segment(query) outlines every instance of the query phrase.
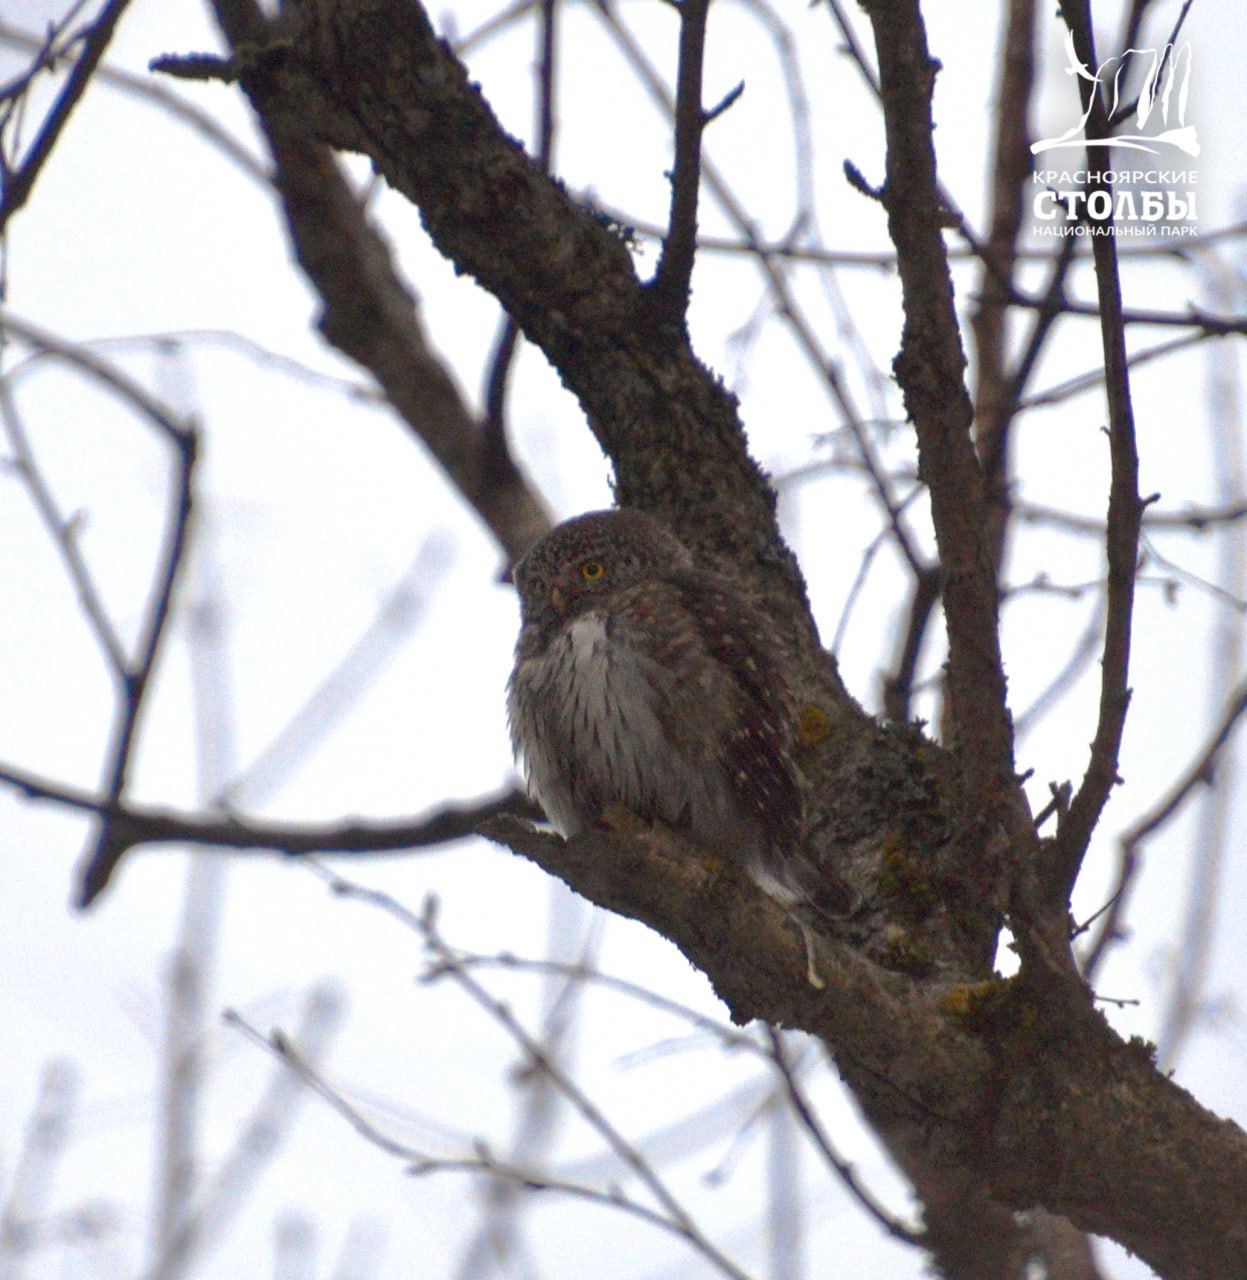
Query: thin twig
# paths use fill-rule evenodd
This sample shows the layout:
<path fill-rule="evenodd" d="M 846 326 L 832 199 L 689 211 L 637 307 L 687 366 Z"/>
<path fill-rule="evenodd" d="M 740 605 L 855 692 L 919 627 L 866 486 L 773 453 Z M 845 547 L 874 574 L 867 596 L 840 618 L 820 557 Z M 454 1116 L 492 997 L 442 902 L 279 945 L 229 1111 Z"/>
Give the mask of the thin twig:
<path fill-rule="evenodd" d="M 400 276 L 391 247 L 352 188 L 331 150 L 295 112 L 283 111 L 259 83 L 247 85 L 274 160 L 274 185 L 282 200 L 295 257 L 324 303 L 319 325 L 327 340 L 375 377 L 396 412 L 431 452 L 513 562 L 553 523 L 543 502 L 500 441 L 474 413 L 423 329 L 412 288 Z M 224 32 L 234 48 L 262 42 L 273 34 L 262 10 L 251 0 L 216 0 L 215 8 Z"/>
<path fill-rule="evenodd" d="M 942 575 L 939 565 L 927 565 L 916 575 L 912 584 L 905 626 L 900 630 L 894 666 L 884 678 L 883 687 L 884 714 L 889 719 L 899 723 L 907 722 L 912 716 L 912 700 L 918 666 L 927 632 L 941 595 Z"/>
<path fill-rule="evenodd" d="M 503 481 L 514 465 L 509 449 L 506 426 L 506 400 L 509 378 L 520 343 L 520 329 L 514 318 L 504 312 L 485 378 L 485 410 L 482 428 L 482 467 L 488 485 L 491 476 Z M 539 0 L 538 55 L 535 107 L 538 163 L 547 174 L 553 172 L 557 112 L 556 107 L 559 0 Z"/>
<path fill-rule="evenodd" d="M 890 1237 L 911 1245 L 925 1247 L 927 1243 L 925 1234 L 921 1229 L 907 1226 L 882 1207 L 860 1182 L 852 1165 L 836 1151 L 799 1084 L 794 1070 L 788 1059 L 782 1037 L 774 1027 L 767 1027 L 770 1044 L 769 1058 L 780 1077 L 791 1107 L 825 1162 L 840 1179 L 844 1186 Z"/>
<path fill-rule="evenodd" d="M 1161 511 L 1152 506 L 1145 511 L 1142 522 L 1144 529 L 1202 535 L 1221 526 L 1235 524 L 1247 518 L 1247 500 L 1214 507 L 1202 507 L 1191 504 L 1183 511 Z M 1030 501 L 1022 501 L 1017 504 L 1019 516 L 1026 521 L 1050 525 L 1071 532 L 1102 538 L 1105 531 L 1104 518 L 1084 516 Z"/>
<path fill-rule="evenodd" d="M 408 1172 L 414 1176 L 461 1172 L 511 1180 L 527 1190 L 550 1191 L 624 1212 L 686 1241 L 687 1237 L 677 1224 L 662 1213 L 627 1197 L 618 1187 L 605 1190 L 498 1161 L 483 1142 L 476 1143 L 474 1155 L 458 1158 L 435 1156 L 390 1136 L 371 1122 L 314 1068 L 280 1030 L 265 1035 L 234 1010 L 226 1013 L 226 1021 L 275 1058 L 342 1117 L 367 1143 L 388 1154 L 409 1162 Z"/>
<path fill-rule="evenodd" d="M 1247 335 L 1247 317 L 1228 315 L 1219 315 L 1192 304 L 1182 312 L 1155 309 L 1119 307 L 1116 313 L 1122 325 L 1149 325 L 1167 327 L 1194 328 L 1209 336 Z M 1100 320 L 1103 314 L 1102 303 L 1086 303 L 1071 299 L 1063 299 L 1059 307 L 1062 314 Z M 1046 299 L 1015 290 L 1009 300 L 1012 306 L 1033 309 L 1045 309 L 1051 305 Z M 1093 238 L 1093 244 L 1112 240 L 1112 236 L 1098 235 Z"/>
<path fill-rule="evenodd" d="M 1166 1003 L 1156 1040 L 1158 1066 L 1172 1069 L 1186 1044 L 1204 1004 L 1218 913 L 1225 898 L 1219 891 L 1228 853 L 1231 849 L 1233 785 L 1212 786 L 1202 795 L 1194 838 L 1190 844 L 1191 871 L 1187 879 L 1186 902 L 1180 936 L 1173 950 Z M 1232 352 L 1229 359 L 1208 360 L 1208 413 L 1216 495 L 1222 503 L 1241 502 L 1247 489 L 1243 443 L 1240 438 L 1243 405 L 1237 360 Z M 1243 610 L 1220 614 L 1208 642 L 1207 674 L 1212 690 L 1226 687 L 1241 668 L 1245 644 Z M 1239 586 L 1247 575 L 1247 544 L 1240 529 L 1218 539 L 1216 577 L 1218 584 Z M 1224 267 L 1210 278 L 1211 291 L 1223 298 L 1229 293 L 1230 271 Z M 1235 743 L 1226 743 L 1219 767 L 1228 780 L 1236 773 Z"/>
<path fill-rule="evenodd" d="M 283 1069 L 276 1070 L 229 1151 L 186 1212 L 162 1255 L 145 1275 L 143 1280 L 161 1280 L 166 1274 L 178 1274 L 211 1241 L 220 1237 L 229 1221 L 237 1214 L 254 1184 L 280 1150 L 280 1140 L 289 1133 L 304 1096 L 297 1083 L 306 1077 Z M 311 1072 L 328 1054 L 341 1023 L 343 1003 L 338 993 L 328 986 L 319 986 L 308 992 L 293 1041 L 282 1040 Z M 239 1015 L 228 1009 L 223 1016 L 227 1025 L 238 1026 L 256 1038 L 263 1040 Z"/>
<path fill-rule="evenodd" d="M 341 722 L 366 689 L 371 689 L 423 618 L 427 599 L 448 557 L 447 543 L 435 533 L 423 540 L 410 565 L 378 605 L 374 616 L 333 669 L 328 672 L 267 744 L 214 796 L 216 807 L 232 811 L 259 807 L 291 777 L 300 763 L 307 760 Z"/>
<path fill-rule="evenodd" d="M 219 951 L 226 862 L 191 855 L 185 879 L 177 942 L 169 963 L 156 1158 L 156 1202 L 153 1213 L 152 1272 L 160 1280 L 174 1280 L 188 1271 L 195 1234 L 190 1221 L 201 1182 L 200 1126 L 208 1080 L 209 996 Z M 203 805 L 218 805 L 221 788 L 236 767 L 234 689 L 231 681 L 224 608 L 210 541 L 196 558 L 195 598 L 191 605 L 188 638 L 193 697 L 198 798 Z M 200 1245 L 212 1243 L 199 1237 Z"/>
<path fill-rule="evenodd" d="M 0 236 L 2 236 L 10 218 L 25 205 L 41 172 L 70 116 L 83 94 L 114 33 L 117 24 L 130 0 L 108 0 L 99 16 L 86 33 L 81 53 L 20 166 L 15 172 L 7 173 L 0 205 Z"/>
<path fill-rule="evenodd" d="M 1035 726 L 1063 694 L 1069 690 L 1095 654 L 1103 629 L 1103 595 L 1099 594 L 1095 608 L 1065 661 L 1057 672 L 1015 719 L 1015 733 L 1019 740 Z M 1061 809 L 1062 815 L 1068 803 L 1068 799 Z"/>
<path fill-rule="evenodd" d="M 298 1073 L 371 1141 L 383 1149 L 414 1161 L 411 1172 L 478 1171 L 506 1177 L 519 1177 L 523 1185 L 534 1190 L 550 1189 L 611 1204 L 642 1215 L 676 1234 L 732 1280 L 749 1280 L 747 1274 L 717 1249 L 701 1230 L 650 1164 L 515 1017 L 511 1010 L 478 983 L 437 931 L 435 905 L 430 899 L 418 914 L 391 896 L 324 871 L 323 875 L 334 893 L 375 905 L 423 938 L 434 962 L 427 979 L 449 978 L 506 1031 L 534 1068 L 548 1075 L 552 1083 L 656 1200 L 662 1211 L 644 1210 L 619 1192 L 606 1195 L 585 1187 L 510 1168 L 496 1161 L 482 1143 L 473 1159 L 456 1160 L 431 1159 L 387 1137 L 372 1126 L 331 1089 L 321 1088 L 316 1077 L 303 1073 L 279 1032 L 266 1040 L 235 1016 L 234 1021 L 292 1065 Z"/>
<path fill-rule="evenodd" d="M 119 642 L 106 647 L 117 692 L 118 704 L 105 771 L 104 798 L 94 811 L 106 817 L 119 805 L 127 780 L 145 697 L 171 614 L 174 593 L 186 558 L 191 520 L 194 471 L 198 444 L 197 424 L 175 413 L 115 366 L 77 344 L 68 342 L 6 312 L 0 312 L 0 327 L 39 350 L 64 360 L 118 394 L 128 405 L 152 423 L 170 450 L 170 494 L 164 531 L 148 599 L 131 657 L 124 656 Z M 107 820 L 102 823 L 84 863 L 77 900 L 80 907 L 87 907 L 106 885 L 118 861 L 130 845 L 117 837 Z M 104 633 L 93 623 L 103 642 Z"/>
<path fill-rule="evenodd" d="M 102 63 L 94 72 L 95 82 L 155 104 L 205 139 L 219 150 L 252 180 L 266 187 L 270 186 L 270 176 L 262 164 L 209 113 L 145 75 L 139 75 Z M 34 52 L 44 47 L 44 39 L 0 18 L 0 43 Z"/>
<path fill-rule="evenodd" d="M 896 270 L 897 256 L 894 250 L 847 250 L 794 242 L 790 234 L 783 239 L 751 241 L 739 236 L 700 234 L 697 241 L 698 252 L 742 256 L 764 255 L 797 264 L 867 269 L 889 274 Z M 1119 248 L 1119 258 L 1186 257 L 1195 253 L 1212 251 L 1225 241 L 1247 237 L 1247 223 L 1239 222 L 1191 237 L 1163 237 L 1145 244 L 1128 244 Z M 648 240 L 661 241 L 665 233 L 661 226 L 597 201 L 589 194 L 583 200 L 619 225 Z M 1049 263 L 1053 256 L 1052 250 L 1019 246 L 1015 252 L 1018 262 Z M 968 245 L 950 246 L 948 254 L 951 261 L 980 261 L 980 253 Z M 1014 305 L 1039 306 L 1039 301 L 1025 294 L 1010 297 Z M 1071 236 L 1077 257 L 1083 237 Z"/>
<path fill-rule="evenodd" d="M 1102 366 L 1064 380 L 1032 395 L 1023 397 L 1018 404 L 1018 411 L 1022 412 L 1036 408 L 1053 406 L 1081 393 L 1098 388 L 1104 383 L 1104 370 Z M 1144 365 L 1201 343 L 1213 335 L 1201 331 L 1178 337 L 1135 352 L 1128 357 L 1129 366 L 1133 371 Z M 1145 516 L 1145 524 L 1150 522 Z"/>
<path fill-rule="evenodd" d="M 727 1048 L 741 1049 L 767 1056 L 766 1050 L 750 1035 L 681 1003 L 632 981 L 609 974 L 586 964 L 531 959 L 504 953 L 491 955 L 457 956 L 456 965 L 465 968 L 496 968 L 506 971 L 556 974 L 569 980 L 588 983 L 624 995 L 660 1012 L 665 1013 L 689 1023 L 694 1029 L 712 1036 Z"/>
<path fill-rule="evenodd" d="M 1026 375 L 1013 376 L 1008 367 L 1007 297 L 1018 270 L 1017 251 L 1025 214 L 1025 196 L 1033 159 L 1029 151 L 1028 108 L 1033 94 L 1035 71 L 1035 0 L 1009 0 L 1001 39 L 990 182 L 991 203 L 988 234 L 980 275 L 980 290 L 970 327 L 976 352 L 974 398 L 974 437 L 983 468 L 987 510 L 989 553 L 1000 577 L 1011 517 L 1010 437 Z"/>
<path fill-rule="evenodd" d="M 709 155 L 702 157 L 701 172 L 709 191 L 744 238 L 774 297 L 776 312 L 788 326 L 801 352 L 821 377 L 853 438 L 901 554 L 915 573 L 920 571 L 924 563 L 915 538 L 902 521 L 898 504 L 892 496 L 889 482 L 838 364 L 824 348 L 812 323 L 808 320 L 784 274 L 779 259 L 765 249 L 758 228 Z M 613 8 L 602 0 L 594 0 L 596 11 L 653 100 L 668 114 L 674 115 L 675 103 L 663 82 L 638 42 L 622 23 Z"/>
<path fill-rule="evenodd" d="M 0 412 L 12 453 L 10 465 L 20 477 L 67 572 L 87 621 L 114 677 L 122 679 L 129 663 L 122 642 L 108 614 L 80 547 L 80 522 L 76 517 L 67 519 L 62 515 L 34 454 L 12 391 L 11 376 L 0 377 Z"/>
<path fill-rule="evenodd" d="M 387 854 L 429 847 L 472 836 L 481 823 L 505 814 L 534 819 L 542 816 L 518 787 L 474 804 L 447 806 L 422 819 L 385 823 L 354 822 L 320 827 L 303 825 L 257 822 L 231 814 L 204 816 L 123 803 L 7 766 L 0 766 L 0 781 L 32 798 L 44 800 L 108 820 L 118 841 L 128 848 L 146 844 L 187 844 L 246 852 L 279 853 L 295 857 L 316 854 Z"/>
<path fill-rule="evenodd" d="M 829 649 L 833 655 L 839 655 L 845 638 L 852 613 L 864 589 L 873 563 L 890 533 L 890 526 L 879 531 L 862 552 L 854 579 L 845 597 Z M 904 510 L 925 493 L 924 487 L 915 484 L 898 504 L 898 512 Z M 782 483 L 802 479 L 812 472 L 814 468 L 807 468 L 800 472 L 790 473 L 776 483 L 782 489 Z M 823 464 L 818 464 L 819 473 L 827 468 Z"/>
<path fill-rule="evenodd" d="M 702 104 L 703 65 L 709 0 L 682 0 L 680 7 L 680 36 L 676 98 L 674 106 L 675 135 L 669 219 L 659 263 L 649 291 L 658 315 L 668 323 L 683 324 L 687 310 L 696 243 L 698 198 L 701 180 L 701 142 L 707 119 Z"/>
<path fill-rule="evenodd" d="M 1143 504 L 1138 492 L 1138 458 L 1126 352 L 1121 287 L 1113 235 L 1103 234 L 1093 237 L 1093 254 L 1102 321 L 1101 327 L 1109 417 L 1110 485 L 1106 537 L 1108 569 L 1099 710 L 1090 761 L 1054 842 L 1049 889 L 1054 902 L 1066 903 L 1092 835 L 1118 776 L 1118 760 L 1130 696 L 1128 681 L 1135 579 Z M 1061 11 L 1084 65 L 1097 66 L 1089 0 L 1062 0 Z M 1103 139 L 1110 133 L 1105 108 L 1096 84 L 1079 81 L 1089 140 Z M 1090 192 L 1106 191 L 1110 160 L 1104 148 L 1087 147 Z"/>
<path fill-rule="evenodd" d="M 1247 681 L 1242 681 L 1230 696 L 1218 726 L 1169 791 L 1120 838 L 1117 876 L 1110 907 L 1105 914 L 1099 931 L 1089 950 L 1082 967 L 1088 981 L 1092 981 L 1109 946 L 1120 937 L 1121 926 L 1141 846 L 1147 839 L 1165 827 L 1183 808 L 1200 787 L 1210 783 L 1218 757 L 1247 710 Z"/>
<path fill-rule="evenodd" d="M 52 1061 L 45 1065 L 41 1075 L 38 1094 L 23 1137 L 6 1177 L 5 1193 L 0 1212 L 0 1269 L 6 1280 L 18 1280 L 44 1231 L 47 1207 L 58 1168 L 63 1158 L 79 1103 L 80 1083 L 77 1070 L 67 1061 Z"/>
<path fill-rule="evenodd" d="M 145 697 L 172 610 L 173 598 L 186 557 L 192 510 L 193 474 L 198 440 L 193 433 L 174 438 L 176 448 L 172 464 L 172 495 L 151 595 L 141 624 L 135 654 L 121 687 L 121 704 L 113 731 L 104 794 L 109 805 L 119 804 L 125 789 L 137 739 L 137 731 Z M 77 901 L 79 908 L 86 908 L 102 892 L 122 856 L 130 846 L 124 835 L 119 839 L 106 820 L 84 862 Z"/>
<path fill-rule="evenodd" d="M 436 962 L 434 977 L 449 977 L 502 1027 L 525 1053 L 534 1067 L 549 1074 L 576 1110 L 650 1192 L 672 1220 L 707 1257 L 715 1261 L 726 1274 L 738 1276 L 744 1275 L 704 1237 L 692 1218 L 650 1164 L 560 1066 L 545 1055 L 543 1048 L 519 1022 L 509 1008 L 484 988 L 469 971 L 458 966 L 455 955 L 436 930 L 431 912 L 425 912 L 420 930 Z"/>
<path fill-rule="evenodd" d="M 10 309 L 0 309 L 0 331 L 14 336 L 46 357 L 55 357 L 76 368 L 118 395 L 120 399 L 134 409 L 182 452 L 192 446 L 197 428 L 193 422 L 176 413 L 129 375 L 119 366 L 104 359 L 86 345 L 67 340 L 32 322 L 17 316 Z"/>
<path fill-rule="evenodd" d="M 490 1267 L 514 1256 L 521 1243 L 521 1218 L 533 1203 L 520 1186 L 511 1180 L 491 1180 L 484 1191 L 478 1222 L 461 1254 L 455 1273 L 456 1280 L 474 1280 Z M 518 1097 L 507 1159 L 513 1164 L 532 1168 L 545 1160 L 554 1149 L 566 1109 L 566 1100 L 550 1076 L 540 1072 L 520 1072 L 515 1075 Z M 546 1054 L 570 1071 L 578 1046 L 587 986 L 576 977 L 551 969 L 544 973 L 540 984 L 541 1019 L 539 1037 Z M 578 953 L 578 968 L 591 967 L 601 942 L 605 917 L 552 878 L 546 888 L 548 907 L 546 949 L 550 955 Z"/>

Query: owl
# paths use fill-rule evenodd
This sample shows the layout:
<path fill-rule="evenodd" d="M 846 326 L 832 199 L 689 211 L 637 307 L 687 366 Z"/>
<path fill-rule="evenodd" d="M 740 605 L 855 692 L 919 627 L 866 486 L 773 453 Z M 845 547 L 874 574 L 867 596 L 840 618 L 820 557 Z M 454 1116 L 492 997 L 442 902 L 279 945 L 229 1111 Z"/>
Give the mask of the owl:
<path fill-rule="evenodd" d="M 787 907 L 803 893 L 797 873 L 802 804 L 801 787 L 791 755 L 796 710 L 779 665 L 777 640 L 771 621 L 749 604 L 731 580 L 696 563 L 682 543 L 656 519 L 636 510 L 620 509 L 583 514 L 560 525 L 535 545 L 514 568 L 523 618 L 508 690 L 508 716 L 513 746 L 532 792 L 555 827 L 567 838 L 590 828 L 610 806 L 620 804 L 640 817 L 678 829 L 723 859 L 740 865 L 765 891 Z"/>

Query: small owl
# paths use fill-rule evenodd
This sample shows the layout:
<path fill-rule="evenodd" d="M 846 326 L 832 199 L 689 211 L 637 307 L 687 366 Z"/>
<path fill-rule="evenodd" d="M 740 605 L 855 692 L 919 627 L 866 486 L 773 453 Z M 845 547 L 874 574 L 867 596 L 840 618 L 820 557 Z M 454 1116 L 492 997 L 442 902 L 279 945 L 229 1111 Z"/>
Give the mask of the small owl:
<path fill-rule="evenodd" d="M 522 606 L 522 624 L 507 696 L 512 743 L 533 794 L 564 837 L 587 830 L 613 803 L 682 831 L 724 859 L 740 864 L 768 894 L 788 906 L 802 894 L 797 878 L 801 792 L 790 751 L 796 716 L 779 664 L 777 640 L 770 622 L 747 602 L 730 580 L 697 564 L 682 543 L 658 521 L 638 511 L 623 509 L 584 514 L 560 525 L 528 551 L 513 571 Z"/>

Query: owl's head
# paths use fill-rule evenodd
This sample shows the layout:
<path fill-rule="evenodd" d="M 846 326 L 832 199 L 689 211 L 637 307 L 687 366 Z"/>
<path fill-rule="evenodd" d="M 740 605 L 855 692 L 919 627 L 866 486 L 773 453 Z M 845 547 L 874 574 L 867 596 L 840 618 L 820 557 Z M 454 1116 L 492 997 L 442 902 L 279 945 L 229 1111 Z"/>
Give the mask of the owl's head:
<path fill-rule="evenodd" d="M 621 590 L 658 573 L 693 566 L 692 557 L 682 543 L 655 518 L 630 508 L 586 513 L 562 523 L 534 545 L 515 566 L 513 577 L 519 592 L 525 625 L 554 626 L 583 612 Z"/>

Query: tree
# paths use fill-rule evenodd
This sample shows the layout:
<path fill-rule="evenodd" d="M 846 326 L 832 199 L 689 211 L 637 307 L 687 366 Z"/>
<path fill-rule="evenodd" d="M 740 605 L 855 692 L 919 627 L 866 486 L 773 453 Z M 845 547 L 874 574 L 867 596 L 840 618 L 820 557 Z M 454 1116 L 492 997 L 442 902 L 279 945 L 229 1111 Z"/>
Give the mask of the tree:
<path fill-rule="evenodd" d="M 774 489 L 748 450 L 735 397 L 696 355 L 687 322 L 703 185 L 728 202 L 702 158 L 703 139 L 738 96 L 703 106 L 707 3 L 680 5 L 670 210 L 653 276 L 642 278 L 633 250 L 637 231 L 551 177 L 557 5 L 542 6 L 544 109 L 533 156 L 511 138 L 423 9 L 392 0 L 307 0 L 270 24 L 249 0 L 216 0 L 226 55 L 163 58 L 164 74 L 239 86 L 263 132 L 294 255 L 318 295 L 323 336 L 364 369 L 512 559 L 549 523 L 546 508 L 508 449 L 506 381 L 519 337 L 541 351 L 576 399 L 612 467 L 617 500 L 659 514 L 703 560 L 743 575 L 785 629 L 786 664 L 802 705 L 800 762 L 811 788 L 810 845 L 853 892 L 856 907 L 817 941 L 818 986 L 807 980 L 800 935 L 783 913 L 740 876 L 672 833 L 622 828 L 565 841 L 533 827 L 515 794 L 414 824 L 276 825 L 226 812 L 199 816 L 140 805 L 126 795 L 142 709 L 177 592 L 190 527 L 197 435 L 136 386 L 124 389 L 160 430 L 174 461 L 174 496 L 154 597 L 134 656 L 112 635 L 72 532 L 14 444 L 116 673 L 121 707 L 104 788 L 93 795 L 8 767 L 11 786 L 94 814 L 98 825 L 81 874 L 80 905 L 90 905 L 135 846 L 166 841 L 302 853 L 412 848 L 482 830 L 599 905 L 652 926 L 706 974 L 735 1021 L 806 1032 L 820 1042 L 924 1206 L 922 1233 L 885 1220 L 949 1277 L 1015 1277 L 1040 1258 L 1051 1276 L 1097 1275 L 1085 1233 L 1114 1238 L 1167 1278 L 1247 1276 L 1247 1136 L 1209 1112 L 1158 1068 L 1153 1045 L 1115 1032 L 1093 991 L 1094 968 L 1118 935 L 1124 879 L 1091 948 L 1081 948 L 1070 896 L 1117 779 L 1131 693 L 1130 655 L 1147 499 L 1141 497 L 1127 326 L 1148 319 L 1203 337 L 1242 333 L 1243 321 L 1202 311 L 1144 314 L 1123 302 L 1121 253 L 1112 234 L 1067 235 L 1029 264 L 1021 235 L 1034 195 L 1028 109 L 1035 95 L 1036 11 L 1023 0 L 1007 6 L 999 64 L 988 233 L 980 237 L 939 181 L 932 119 L 938 72 L 918 0 L 865 4 L 874 52 L 859 47 L 846 14 L 830 10 L 864 76 L 875 76 L 885 144 L 879 184 L 846 165 L 848 180 L 885 215 L 904 307 L 893 370 L 911 428 L 916 473 L 886 463 L 897 446 L 866 421 L 825 341 L 804 322 L 781 267 L 802 243 L 766 244 L 746 212 L 735 212 L 741 246 L 752 255 L 831 401 L 884 519 L 884 538 L 907 572 L 905 626 L 887 682 L 884 720 L 865 714 L 818 636 L 799 563 L 777 532 Z M 1073 315 L 1066 283 L 1091 260 L 1107 399 L 1108 484 L 1099 686 L 1090 759 L 1038 814 L 1019 771 L 1001 641 L 1001 603 L 1019 520 L 1016 430 L 1042 353 Z M 416 208 L 436 249 L 497 299 L 506 313 L 483 413 L 468 407 L 425 338 L 390 251 L 333 153 L 357 153 Z M 1091 233 L 1131 217 L 1108 150 L 1090 145 L 1062 219 Z M 576 1086 L 480 987 L 427 914 L 409 916 L 441 968 L 485 1004 L 569 1097 Z M 911 721 L 920 662 L 937 611 L 948 632 L 936 732 Z M 950 237 L 977 263 L 972 386 L 954 297 Z M 1120 129 L 1128 112 L 1090 72 L 1078 80 L 1087 138 L 1094 143 Z M 102 53 L 123 4 L 112 3 L 88 31 L 60 103 L 67 114 Z M 1233 732 L 1247 695 L 1231 694 L 1224 717 L 1173 792 L 1171 809 L 1184 802 Z M 1072 0 L 1060 9 L 1078 65 L 1100 69 L 1089 5 Z M 9 174 L 3 215 L 16 213 L 56 140 L 53 128 Z M 724 1271 L 741 1274 L 655 1184 L 660 1216 Z M 102 379 L 119 376 L 51 335 L 7 317 L 10 338 L 72 357 Z M 817 1133 L 778 1036 L 770 1051 L 799 1115 Z M 1233 527 L 1240 506 L 1160 518 Z M 1003 929 L 1018 956 L 1012 977 L 994 969 Z M 1135 45 L 1147 6 L 1135 6 L 1121 49 Z M 918 500 L 928 504 L 932 540 L 916 529 Z M 1028 318 L 1020 341 L 1005 326 L 1016 310 Z M 513 1180 L 520 1175 L 483 1156 L 477 1165 Z"/>

